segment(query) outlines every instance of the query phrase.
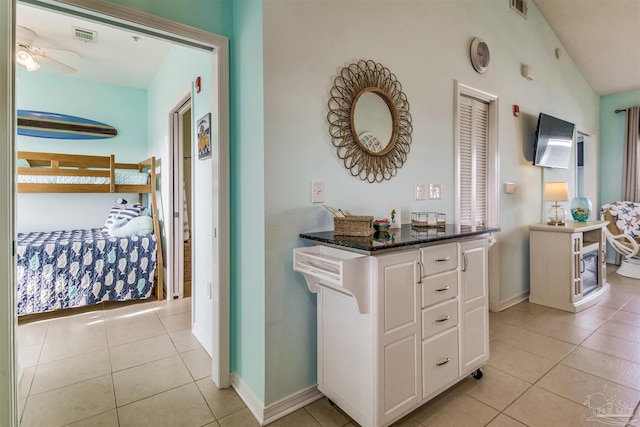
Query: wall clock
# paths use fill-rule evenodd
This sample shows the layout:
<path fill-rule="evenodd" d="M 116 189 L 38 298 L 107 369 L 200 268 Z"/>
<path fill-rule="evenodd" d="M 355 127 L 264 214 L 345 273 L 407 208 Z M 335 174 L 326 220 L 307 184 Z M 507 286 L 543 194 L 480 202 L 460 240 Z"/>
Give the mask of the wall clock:
<path fill-rule="evenodd" d="M 471 44 L 470 51 L 470 56 L 471 62 L 475 70 L 479 73 L 484 73 L 489 65 L 490 59 L 490 54 L 488 46 L 482 39 L 478 38 L 474 38 Z"/>

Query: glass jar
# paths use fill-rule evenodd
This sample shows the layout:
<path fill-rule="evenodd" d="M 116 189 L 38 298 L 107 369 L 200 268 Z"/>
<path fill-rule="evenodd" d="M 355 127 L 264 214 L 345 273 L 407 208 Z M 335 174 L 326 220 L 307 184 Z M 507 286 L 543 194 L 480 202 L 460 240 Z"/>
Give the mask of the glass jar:
<path fill-rule="evenodd" d="M 592 209 L 592 205 L 589 199 L 585 197 L 576 197 L 571 201 L 570 208 L 573 219 L 577 222 L 587 222 L 590 216 Z"/>

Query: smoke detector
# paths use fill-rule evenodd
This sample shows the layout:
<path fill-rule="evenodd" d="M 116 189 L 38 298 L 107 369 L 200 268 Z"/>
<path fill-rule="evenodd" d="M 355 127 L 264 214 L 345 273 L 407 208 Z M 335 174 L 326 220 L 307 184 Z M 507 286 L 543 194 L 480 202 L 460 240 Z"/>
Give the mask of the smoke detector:
<path fill-rule="evenodd" d="M 73 29 L 75 39 L 91 43 L 97 43 L 97 31 L 89 30 L 76 27 L 72 27 Z"/>

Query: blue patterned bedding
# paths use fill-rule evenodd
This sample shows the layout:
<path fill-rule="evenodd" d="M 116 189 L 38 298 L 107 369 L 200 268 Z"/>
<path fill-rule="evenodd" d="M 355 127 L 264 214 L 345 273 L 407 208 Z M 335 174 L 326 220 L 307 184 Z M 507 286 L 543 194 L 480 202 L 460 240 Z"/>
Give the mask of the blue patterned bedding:
<path fill-rule="evenodd" d="M 19 233 L 17 244 L 17 269 L 16 273 L 17 289 L 17 306 L 19 315 L 43 312 L 95 304 L 105 301 L 144 299 L 152 294 L 157 255 L 156 237 L 152 235 L 121 237 L 111 237 L 98 228 L 89 230 Z"/>

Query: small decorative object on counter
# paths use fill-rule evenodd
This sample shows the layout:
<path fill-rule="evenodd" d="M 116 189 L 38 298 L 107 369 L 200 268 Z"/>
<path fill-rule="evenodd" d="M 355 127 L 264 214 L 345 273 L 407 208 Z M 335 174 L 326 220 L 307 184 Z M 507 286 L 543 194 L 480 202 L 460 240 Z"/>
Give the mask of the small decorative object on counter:
<path fill-rule="evenodd" d="M 401 218 L 401 210 L 400 206 L 395 205 L 391 206 L 387 206 L 387 217 L 390 223 L 390 228 L 394 229 L 396 228 L 400 228 L 402 223 Z"/>
<path fill-rule="evenodd" d="M 411 223 L 412 227 L 419 228 L 445 228 L 446 222 L 446 216 L 444 213 L 434 212 L 411 212 Z"/>
<path fill-rule="evenodd" d="M 383 218 L 385 219 L 378 219 L 374 220 L 373 225 L 375 230 L 378 231 L 386 231 L 390 228 L 391 224 L 388 218 Z"/>
<path fill-rule="evenodd" d="M 570 207 L 571 213 L 574 221 L 579 222 L 587 222 L 590 216 L 592 209 L 592 205 L 589 199 L 585 197 L 575 197 L 571 202 Z"/>

